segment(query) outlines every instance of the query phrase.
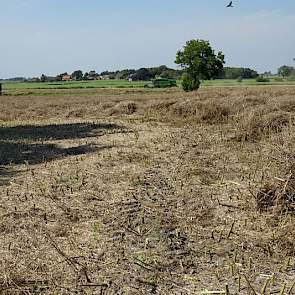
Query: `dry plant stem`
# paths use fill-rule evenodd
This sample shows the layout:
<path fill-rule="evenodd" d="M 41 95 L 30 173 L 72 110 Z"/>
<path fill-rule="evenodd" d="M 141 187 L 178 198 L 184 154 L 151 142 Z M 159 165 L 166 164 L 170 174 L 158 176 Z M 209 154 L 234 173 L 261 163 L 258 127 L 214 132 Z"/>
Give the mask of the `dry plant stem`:
<path fill-rule="evenodd" d="M 286 284 L 287 283 L 284 283 L 281 289 L 280 294 L 280 295 L 284 295 L 285 294 Z"/>
<path fill-rule="evenodd" d="M 262 290 L 261 288 L 261 293 L 262 295 L 265 294 L 267 287 L 270 281 L 270 278 L 268 278 L 264 284 Z"/>
<path fill-rule="evenodd" d="M 248 278 L 244 273 L 243 275 L 250 289 L 252 290 L 253 294 L 258 295 L 256 291 L 250 282 Z"/>
<path fill-rule="evenodd" d="M 228 233 L 227 238 L 228 239 L 229 239 L 231 234 L 232 234 L 235 222 L 234 220 L 231 225 L 231 227 Z"/>
<path fill-rule="evenodd" d="M 225 288 L 225 293 L 226 295 L 230 295 L 228 283 L 227 285 L 226 283 Z"/>
<path fill-rule="evenodd" d="M 293 290 L 295 286 L 295 281 L 294 281 L 290 288 L 290 290 L 288 292 L 289 295 L 292 294 Z"/>

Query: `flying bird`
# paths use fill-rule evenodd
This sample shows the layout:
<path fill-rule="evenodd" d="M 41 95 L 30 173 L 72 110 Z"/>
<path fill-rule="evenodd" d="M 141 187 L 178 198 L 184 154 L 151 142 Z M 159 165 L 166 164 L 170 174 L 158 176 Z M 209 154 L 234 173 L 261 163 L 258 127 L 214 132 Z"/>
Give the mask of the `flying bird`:
<path fill-rule="evenodd" d="M 232 5 L 232 1 L 230 1 L 230 3 L 225 7 L 235 7 Z"/>

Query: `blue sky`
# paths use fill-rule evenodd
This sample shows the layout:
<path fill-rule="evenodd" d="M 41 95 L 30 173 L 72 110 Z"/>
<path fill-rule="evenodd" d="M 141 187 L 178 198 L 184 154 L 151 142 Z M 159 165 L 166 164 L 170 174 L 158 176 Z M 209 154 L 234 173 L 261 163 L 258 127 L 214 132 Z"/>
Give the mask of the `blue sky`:
<path fill-rule="evenodd" d="M 66 71 L 71 72 L 78 68 L 87 71 L 93 69 L 97 71 L 155 66 L 163 64 L 173 67 L 176 51 L 180 49 L 187 40 L 199 38 L 209 40 L 214 49 L 224 51 L 227 66 L 242 66 L 254 68 L 261 72 L 270 70 L 275 71 L 282 64 L 294 65 L 295 49 L 295 0 L 234 0 L 234 8 L 225 8 L 228 0 L 148 0 L 114 0 L 110 1 L 90 0 L 0 0 L 0 31 L 1 35 L 0 48 L 0 78 L 19 76 L 39 76 L 43 73 L 53 75 Z"/>

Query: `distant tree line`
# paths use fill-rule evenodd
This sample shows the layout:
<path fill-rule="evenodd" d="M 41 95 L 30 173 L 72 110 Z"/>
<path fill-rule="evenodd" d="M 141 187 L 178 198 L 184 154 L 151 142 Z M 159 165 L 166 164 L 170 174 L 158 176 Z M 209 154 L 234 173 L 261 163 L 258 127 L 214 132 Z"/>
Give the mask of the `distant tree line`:
<path fill-rule="evenodd" d="M 93 70 L 88 72 L 83 73 L 81 70 L 75 70 L 73 73 L 69 74 L 66 72 L 59 74 L 56 76 L 48 76 L 43 73 L 40 77 L 36 77 L 27 79 L 23 78 L 24 81 L 33 82 L 50 82 L 69 81 L 98 80 L 102 80 L 117 79 L 122 80 L 143 81 L 147 81 L 159 77 L 173 79 L 180 79 L 184 71 L 170 68 L 164 65 L 160 65 L 162 66 L 157 67 L 134 69 L 126 69 L 114 71 L 104 71 L 100 73 L 100 74 Z"/>
<path fill-rule="evenodd" d="M 0 79 L 2 81 L 25 82 L 25 81 L 32 82 L 56 82 L 73 80 L 71 81 L 102 80 L 115 79 L 126 80 L 130 79 L 133 81 L 147 81 L 159 77 L 178 80 L 182 78 L 186 75 L 184 69 L 173 69 L 161 64 L 162 66 L 136 69 L 126 69 L 114 71 L 105 71 L 98 73 L 94 70 L 84 73 L 80 70 L 76 70 L 70 74 L 66 72 L 59 74 L 56 76 L 48 76 L 43 74 L 39 77 L 30 78 L 18 77 L 7 79 Z M 254 69 L 239 67 L 223 67 L 223 68 L 216 77 L 212 76 L 211 79 L 251 79 L 259 77 L 259 74 Z M 260 75 L 262 76 L 277 76 L 290 79 L 295 77 L 295 69 L 293 66 L 283 65 L 278 69 L 277 74 L 273 74 L 270 72 L 266 72 Z"/>
<path fill-rule="evenodd" d="M 93 80 L 98 80 L 100 76 L 99 75 L 96 71 L 93 70 L 88 72 L 83 73 L 81 70 L 76 70 L 71 74 L 69 74 L 66 72 L 59 74 L 56 76 L 47 76 L 43 74 L 42 74 L 40 78 L 32 78 L 27 81 L 31 82 L 50 82 L 69 81 L 74 81 Z"/>
<path fill-rule="evenodd" d="M 254 70 L 249 68 L 237 67 L 224 67 L 218 77 L 220 79 L 240 79 L 238 78 L 247 79 L 256 78 L 259 76 L 257 72 L 257 71 Z"/>
<path fill-rule="evenodd" d="M 5 83 L 5 81 L 14 82 L 25 82 L 27 79 L 24 77 L 14 77 L 12 78 L 4 79 L 0 79 L 0 81 L 4 81 Z"/>
<path fill-rule="evenodd" d="M 182 77 L 183 71 L 170 68 L 164 65 L 160 65 L 162 66 L 156 67 L 135 69 L 126 69 L 115 71 L 105 71 L 100 74 L 102 76 L 107 76 L 111 79 L 132 79 L 133 81 L 137 81 L 141 80 L 146 81 L 159 77 L 173 79 L 179 79 Z"/>

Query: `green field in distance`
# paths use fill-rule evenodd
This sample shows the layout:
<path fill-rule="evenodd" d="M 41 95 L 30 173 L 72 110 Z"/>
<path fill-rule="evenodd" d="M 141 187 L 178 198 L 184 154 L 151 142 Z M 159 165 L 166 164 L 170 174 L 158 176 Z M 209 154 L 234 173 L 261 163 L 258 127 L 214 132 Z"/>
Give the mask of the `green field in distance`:
<path fill-rule="evenodd" d="M 130 82 L 126 80 L 98 80 L 96 81 L 80 81 L 58 82 L 2 82 L 2 87 L 4 91 L 14 90 L 33 89 L 68 89 L 91 88 L 142 88 L 149 81 L 134 81 Z M 258 82 L 254 79 L 244 79 L 241 83 L 233 79 L 218 79 L 216 80 L 210 80 L 202 81 L 201 85 L 204 86 L 246 86 L 269 85 L 295 85 L 295 81 L 282 80 L 278 81 L 274 79 L 270 79 L 270 82 Z M 180 85 L 182 81 L 178 81 L 178 85 Z"/>

